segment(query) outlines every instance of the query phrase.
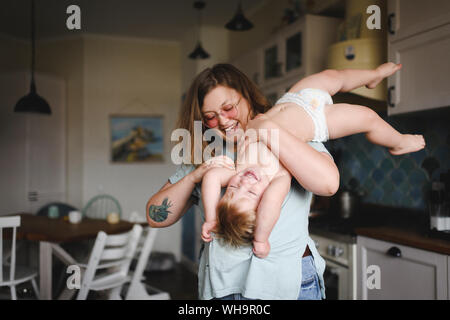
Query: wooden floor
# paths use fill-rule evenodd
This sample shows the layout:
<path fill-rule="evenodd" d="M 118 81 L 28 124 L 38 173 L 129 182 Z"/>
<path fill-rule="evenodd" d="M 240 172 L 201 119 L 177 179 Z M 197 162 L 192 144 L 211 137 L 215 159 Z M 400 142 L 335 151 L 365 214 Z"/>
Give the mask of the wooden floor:
<path fill-rule="evenodd" d="M 183 264 L 176 264 L 172 270 L 166 271 L 159 271 L 147 272 L 144 274 L 146 278 L 145 283 L 158 289 L 169 293 L 172 300 L 197 300 L 198 294 L 197 275 L 190 271 Z M 18 300 L 35 300 L 36 298 L 32 290 L 31 283 L 27 282 L 18 286 L 17 290 Z M 0 287 L 0 300 L 10 300 L 10 292 L 9 287 Z M 88 296 L 88 300 L 106 299 L 104 294 L 91 291 Z M 54 284 L 61 280 L 55 277 L 53 281 Z"/>
<path fill-rule="evenodd" d="M 149 273 L 145 273 L 146 280 L 145 282 L 151 286 L 167 292 L 170 294 L 172 300 L 198 300 L 198 289 L 197 274 L 193 273 L 181 264 L 176 264 L 174 269 L 170 271 L 158 271 Z"/>

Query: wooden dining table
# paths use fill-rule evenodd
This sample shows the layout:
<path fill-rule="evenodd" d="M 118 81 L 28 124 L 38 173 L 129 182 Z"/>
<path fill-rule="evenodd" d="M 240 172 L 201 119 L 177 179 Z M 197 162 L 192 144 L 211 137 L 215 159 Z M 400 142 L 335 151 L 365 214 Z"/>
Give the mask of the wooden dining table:
<path fill-rule="evenodd" d="M 21 225 L 17 230 L 17 240 L 22 239 L 39 242 L 39 263 L 40 299 L 45 300 L 52 300 L 52 256 L 54 255 L 67 264 L 71 264 L 75 260 L 59 245 L 65 243 L 72 243 L 96 238 L 99 231 L 103 231 L 108 234 L 114 234 L 126 232 L 133 228 L 134 223 L 122 220 L 115 224 L 110 224 L 106 220 L 94 219 L 84 217 L 80 223 L 74 224 L 68 221 L 67 217 L 54 218 L 50 218 L 46 216 L 38 216 L 26 213 L 13 214 L 21 216 Z"/>

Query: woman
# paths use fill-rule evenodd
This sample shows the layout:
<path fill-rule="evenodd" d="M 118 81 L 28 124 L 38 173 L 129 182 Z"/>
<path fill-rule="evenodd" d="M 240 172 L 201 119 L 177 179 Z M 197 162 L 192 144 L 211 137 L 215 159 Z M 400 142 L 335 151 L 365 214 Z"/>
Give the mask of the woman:
<path fill-rule="evenodd" d="M 308 216 L 312 194 L 329 196 L 337 191 L 339 183 L 339 173 L 330 155 L 321 143 L 304 143 L 263 116 L 257 117 L 271 106 L 254 84 L 240 71 L 228 64 L 220 64 L 205 70 L 196 77 L 187 94 L 182 110 L 178 127 L 186 129 L 191 133 L 191 139 L 194 139 L 194 121 L 203 121 L 203 129 L 215 129 L 222 138 L 236 142 L 240 138 L 237 134 L 251 122 L 253 128 L 275 130 L 279 131 L 278 152 L 280 161 L 290 172 L 298 183 L 293 183 L 289 192 L 284 201 L 280 217 L 271 234 L 272 251 L 266 259 L 260 259 L 253 255 L 251 247 L 232 248 L 222 245 L 220 241 L 214 241 L 207 243 L 201 255 L 199 267 L 199 298 L 204 299 L 220 298 L 225 299 L 320 299 L 325 296 L 323 280 L 325 265 L 308 233 Z M 204 174 L 212 167 L 229 166 L 224 158 L 215 158 L 196 167 L 191 164 L 181 165 L 160 191 L 150 198 L 147 205 L 148 221 L 152 227 L 167 227 L 178 221 L 200 195 L 199 185 Z M 270 135 L 260 137 L 261 141 L 271 148 Z M 203 215 L 201 200 L 199 204 Z M 192 149 L 196 144 L 192 141 Z M 203 141 L 203 149 L 207 145 Z"/>

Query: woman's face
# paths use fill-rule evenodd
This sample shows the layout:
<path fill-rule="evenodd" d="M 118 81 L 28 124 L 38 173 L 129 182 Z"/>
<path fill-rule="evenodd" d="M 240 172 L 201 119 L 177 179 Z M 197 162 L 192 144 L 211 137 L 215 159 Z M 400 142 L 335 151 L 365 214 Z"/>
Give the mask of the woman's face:
<path fill-rule="evenodd" d="M 207 128 L 216 129 L 224 139 L 236 141 L 243 133 L 248 121 L 250 108 L 248 102 L 236 90 L 223 86 L 218 86 L 205 95 L 202 110 L 203 121 Z"/>

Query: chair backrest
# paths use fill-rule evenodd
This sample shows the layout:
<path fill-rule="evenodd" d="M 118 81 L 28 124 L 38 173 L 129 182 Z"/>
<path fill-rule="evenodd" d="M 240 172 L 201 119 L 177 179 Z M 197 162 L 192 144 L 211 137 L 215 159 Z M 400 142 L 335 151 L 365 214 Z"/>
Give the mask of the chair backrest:
<path fill-rule="evenodd" d="M 16 229 L 20 226 L 21 222 L 21 216 L 10 216 L 8 217 L 0 217 L 0 284 L 4 281 L 13 281 L 15 276 L 15 272 L 16 250 Z M 11 254 L 10 273 L 10 279 L 8 280 L 3 279 L 3 229 L 7 228 L 12 228 Z"/>
<path fill-rule="evenodd" d="M 96 196 L 89 200 L 85 207 L 84 207 L 82 211 L 84 216 L 89 218 L 100 219 L 106 219 L 109 213 L 118 213 L 120 218 L 122 214 L 121 207 L 117 199 L 116 199 L 110 195 L 103 194 L 105 195 L 100 195 Z"/>
<path fill-rule="evenodd" d="M 104 232 L 100 231 L 97 236 L 96 241 L 92 250 L 82 282 L 82 286 L 88 286 L 94 279 L 97 270 L 109 267 L 115 267 L 114 272 L 109 274 L 120 274 L 124 276 L 128 273 L 133 256 L 134 257 L 142 231 L 142 227 L 139 225 L 135 225 L 131 231 L 125 233 L 114 235 L 108 235 Z M 87 290 L 81 290 L 77 299 L 85 299 L 87 294 Z"/>

